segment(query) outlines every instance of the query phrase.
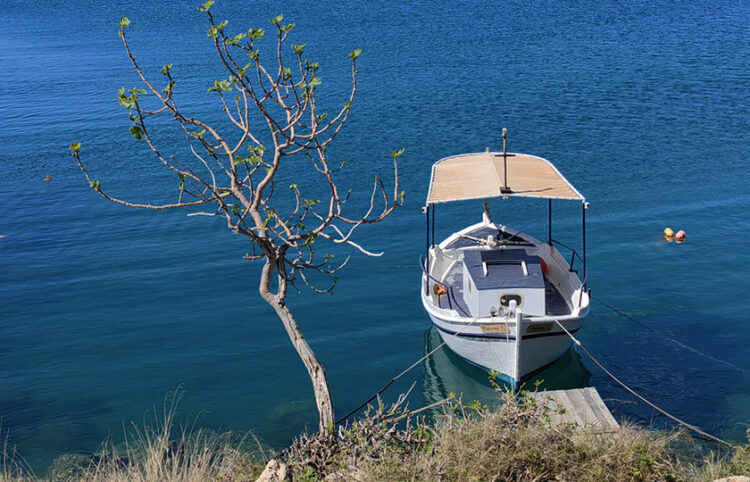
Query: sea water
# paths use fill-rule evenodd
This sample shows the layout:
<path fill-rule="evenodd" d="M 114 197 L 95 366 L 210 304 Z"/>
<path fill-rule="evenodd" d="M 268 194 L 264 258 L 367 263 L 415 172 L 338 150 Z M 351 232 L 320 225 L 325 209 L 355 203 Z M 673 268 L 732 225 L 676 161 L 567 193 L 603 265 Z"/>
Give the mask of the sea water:
<path fill-rule="evenodd" d="M 355 256 L 341 274 L 334 296 L 292 291 L 288 301 L 308 341 L 326 367 L 337 415 L 345 414 L 440 342 L 420 304 L 418 256 L 424 251 L 423 206 L 432 163 L 447 155 L 501 148 L 500 129 L 509 128 L 509 150 L 548 157 L 592 204 L 587 217 L 589 285 L 595 297 L 633 318 L 629 321 L 595 300 L 579 339 L 605 366 L 652 402 L 720 437 L 740 443 L 750 418 L 748 237 L 750 114 L 750 7 L 744 2 L 629 2 L 619 5 L 596 2 L 300 2 L 288 4 L 222 1 L 211 7 L 218 19 L 228 18 L 230 34 L 258 26 L 273 31 L 268 21 L 281 11 L 295 26 L 289 43 L 307 44 L 306 53 L 320 64 L 321 102 L 330 111 L 344 102 L 352 80 L 347 52 L 360 47 L 358 90 L 350 122 L 330 155 L 351 160 L 340 185 L 353 188 L 353 210 L 364 207 L 376 171 L 390 183 L 390 152 L 405 147 L 398 172 L 407 203 L 380 225 L 363 227 L 354 239 L 383 257 Z M 205 92 L 214 80 L 227 77 L 215 57 L 197 2 L 6 2 L 0 11 L 0 416 L 3 433 L 38 472 L 63 453 L 92 452 L 108 435 L 117 441 L 130 421 L 138 422 L 170 392 L 181 389 L 180 420 L 197 417 L 199 426 L 219 430 L 252 431 L 267 445 L 280 449 L 301 431 L 318 426 L 310 382 L 278 319 L 257 294 L 259 265 L 242 260 L 250 245 L 219 220 L 176 212 L 136 211 L 104 201 L 90 189 L 67 149 L 70 142 L 83 141 L 82 158 L 107 192 L 138 203 L 175 200 L 177 179 L 161 170 L 144 146 L 129 135 L 126 111 L 117 104 L 117 88 L 139 85 L 117 33 L 120 16 L 130 17 L 129 40 L 149 76 L 158 79 L 161 64 L 172 63 L 180 103 L 188 113 L 214 122 L 221 118 L 216 98 Z M 384 396 L 389 401 L 410 388 L 414 408 L 452 392 L 487 402 L 496 398 L 486 375 L 443 349 L 398 381 Z M 540 377 L 548 389 L 594 385 L 617 416 L 659 426 L 668 425 L 657 413 L 639 404 L 584 357 L 572 351 Z M 547 239 L 546 201 L 510 200 L 490 203 L 495 220 Z M 554 238 L 580 248 L 580 203 L 555 202 Z M 481 219 L 478 201 L 438 208 L 438 238 Z M 277 185 L 315 186 L 316 178 L 305 170 L 285 170 Z M 660 234 L 665 227 L 688 232 L 684 244 L 667 243 Z M 185 160 L 185 147 L 164 133 L 164 150 Z M 169 133 L 167 120 L 153 128 Z"/>

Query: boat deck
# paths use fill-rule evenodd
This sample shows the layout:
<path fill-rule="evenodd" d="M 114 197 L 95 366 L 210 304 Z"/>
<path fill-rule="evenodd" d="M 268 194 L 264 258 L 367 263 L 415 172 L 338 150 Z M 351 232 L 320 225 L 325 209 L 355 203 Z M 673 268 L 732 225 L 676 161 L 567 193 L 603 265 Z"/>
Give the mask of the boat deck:
<path fill-rule="evenodd" d="M 532 246 L 533 245 L 520 235 L 513 235 L 509 233 L 499 231 L 496 227 L 487 226 L 475 229 L 466 234 L 477 238 L 484 239 L 491 235 L 495 239 L 499 241 L 504 240 L 512 244 L 528 246 Z M 452 250 L 476 246 L 476 242 L 466 238 L 460 237 L 443 248 L 446 250 Z"/>
<path fill-rule="evenodd" d="M 447 290 L 447 294 L 440 297 L 440 308 L 445 309 L 455 309 L 462 317 L 473 317 L 469 309 L 464 300 L 463 291 L 463 262 L 459 260 L 451 267 L 446 276 L 443 283 Z M 547 315 L 556 316 L 561 316 L 570 314 L 570 309 L 565 300 L 555 287 L 544 277 L 545 291 L 545 311 Z"/>

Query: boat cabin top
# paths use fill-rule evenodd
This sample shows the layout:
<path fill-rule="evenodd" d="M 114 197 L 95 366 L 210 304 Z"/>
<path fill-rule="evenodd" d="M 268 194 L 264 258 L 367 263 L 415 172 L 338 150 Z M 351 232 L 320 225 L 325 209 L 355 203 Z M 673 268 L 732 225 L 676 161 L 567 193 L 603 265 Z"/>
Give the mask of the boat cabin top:
<path fill-rule="evenodd" d="M 539 288 L 544 289 L 544 280 L 538 256 L 529 256 L 524 249 L 506 249 L 501 251 L 493 250 L 468 250 L 464 252 L 464 263 L 467 272 L 477 290 L 488 290 L 512 288 Z"/>

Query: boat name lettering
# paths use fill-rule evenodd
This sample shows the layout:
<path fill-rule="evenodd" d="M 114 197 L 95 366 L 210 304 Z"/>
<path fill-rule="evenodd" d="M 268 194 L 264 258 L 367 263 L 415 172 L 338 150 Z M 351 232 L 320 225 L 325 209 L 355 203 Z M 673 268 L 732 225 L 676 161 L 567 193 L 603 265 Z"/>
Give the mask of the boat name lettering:
<path fill-rule="evenodd" d="M 489 334 L 492 333 L 508 333 L 508 328 L 506 324 L 481 324 L 480 326 L 483 333 Z"/>
<path fill-rule="evenodd" d="M 527 333 L 538 333 L 547 332 L 551 330 L 552 329 L 553 323 L 541 323 L 537 324 L 533 324 L 529 325 L 527 329 Z"/>

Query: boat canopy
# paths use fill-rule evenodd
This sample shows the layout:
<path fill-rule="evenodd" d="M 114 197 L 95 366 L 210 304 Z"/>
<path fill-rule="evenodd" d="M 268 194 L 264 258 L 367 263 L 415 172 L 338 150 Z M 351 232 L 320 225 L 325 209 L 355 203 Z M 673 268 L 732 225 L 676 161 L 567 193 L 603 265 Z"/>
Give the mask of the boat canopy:
<path fill-rule="evenodd" d="M 433 164 L 430 186 L 427 199 L 427 205 L 457 201 L 511 196 L 553 199 L 586 200 L 583 196 L 565 179 L 552 163 L 540 157 L 525 154 L 511 153 L 504 153 L 489 152 L 465 154 L 445 158 Z"/>

